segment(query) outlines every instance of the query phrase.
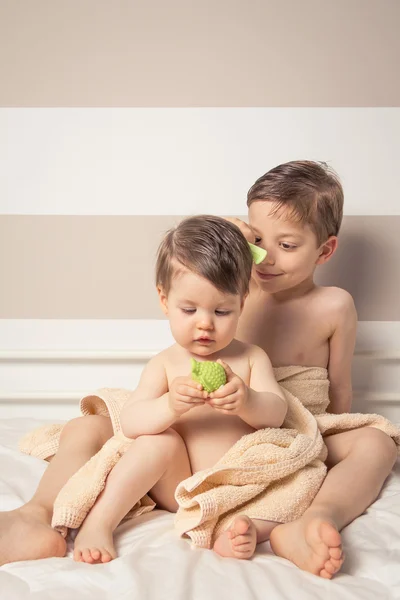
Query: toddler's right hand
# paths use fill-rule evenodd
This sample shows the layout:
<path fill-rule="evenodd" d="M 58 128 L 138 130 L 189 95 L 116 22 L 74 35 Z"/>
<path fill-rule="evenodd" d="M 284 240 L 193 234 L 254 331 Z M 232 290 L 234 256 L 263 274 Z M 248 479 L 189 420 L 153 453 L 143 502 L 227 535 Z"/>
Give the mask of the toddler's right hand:
<path fill-rule="evenodd" d="M 176 377 L 171 383 L 169 391 L 169 406 L 171 410 L 177 418 L 184 414 L 196 406 L 203 405 L 208 395 L 201 385 L 189 376 L 185 377 Z"/>
<path fill-rule="evenodd" d="M 226 218 L 226 220 L 232 223 L 238 227 L 248 242 L 250 242 L 254 244 L 255 240 L 255 235 L 249 225 L 240 219 L 233 217 L 231 218 Z"/>

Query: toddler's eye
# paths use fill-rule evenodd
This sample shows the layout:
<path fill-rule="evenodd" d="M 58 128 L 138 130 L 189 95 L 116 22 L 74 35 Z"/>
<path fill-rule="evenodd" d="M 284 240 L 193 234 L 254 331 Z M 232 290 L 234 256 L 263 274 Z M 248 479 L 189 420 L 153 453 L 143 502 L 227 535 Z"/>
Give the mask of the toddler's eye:
<path fill-rule="evenodd" d="M 256 236 L 255 241 L 255 243 L 256 245 L 260 243 L 261 241 L 261 237 Z"/>
<path fill-rule="evenodd" d="M 280 245 L 283 249 L 288 250 L 293 250 L 297 247 L 295 245 L 283 242 L 281 242 Z"/>
<path fill-rule="evenodd" d="M 196 309 L 194 308 L 182 308 L 181 310 L 186 314 L 194 314 L 196 311 Z"/>
<path fill-rule="evenodd" d="M 225 316 L 229 315 L 231 311 L 223 310 L 218 310 L 218 308 L 215 312 L 216 315 L 221 316 Z"/>

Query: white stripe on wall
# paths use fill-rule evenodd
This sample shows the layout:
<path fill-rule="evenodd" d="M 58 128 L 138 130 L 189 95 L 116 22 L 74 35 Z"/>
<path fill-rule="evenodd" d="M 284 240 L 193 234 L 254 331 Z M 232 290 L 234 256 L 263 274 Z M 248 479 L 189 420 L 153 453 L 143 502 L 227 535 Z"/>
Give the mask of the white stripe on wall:
<path fill-rule="evenodd" d="M 351 215 L 400 215 L 400 204 L 397 199 L 398 169 L 400 162 L 400 108 L 153 108 L 50 108 L 22 109 L 2 108 L 0 114 L 0 214 L 69 214 L 73 215 L 92 214 L 180 215 L 197 213 L 244 214 L 246 191 L 258 176 L 279 163 L 300 158 L 328 161 L 339 173 L 345 186 L 346 200 L 345 213 Z"/>
<path fill-rule="evenodd" d="M 85 394 L 101 387 L 117 387 L 134 388 L 137 384 L 144 365 L 151 356 L 173 342 L 167 320 L 0 320 L 0 417 L 24 416 L 57 419 L 71 418 L 78 415 L 77 400 Z M 382 413 L 400 423 L 400 350 L 398 343 L 400 336 L 400 322 L 360 322 L 353 371 L 355 394 L 354 410 Z"/>

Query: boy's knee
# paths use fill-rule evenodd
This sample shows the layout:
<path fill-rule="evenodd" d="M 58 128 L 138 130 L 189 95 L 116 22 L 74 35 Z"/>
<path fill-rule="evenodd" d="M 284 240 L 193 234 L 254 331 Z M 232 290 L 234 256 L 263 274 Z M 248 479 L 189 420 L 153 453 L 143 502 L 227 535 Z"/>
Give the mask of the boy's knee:
<path fill-rule="evenodd" d="M 398 454 L 397 447 L 392 438 L 382 431 L 373 427 L 367 427 L 362 430 L 362 436 L 357 445 L 360 444 L 369 456 L 378 458 L 391 467 L 395 464 Z"/>

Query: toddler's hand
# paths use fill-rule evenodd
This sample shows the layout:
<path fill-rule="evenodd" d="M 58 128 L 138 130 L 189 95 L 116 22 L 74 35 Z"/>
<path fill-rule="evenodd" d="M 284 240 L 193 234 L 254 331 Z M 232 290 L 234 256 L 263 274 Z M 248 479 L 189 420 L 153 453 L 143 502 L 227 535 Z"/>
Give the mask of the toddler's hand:
<path fill-rule="evenodd" d="M 208 403 L 216 410 L 224 414 L 238 414 L 246 404 L 248 399 L 248 388 L 241 378 L 233 372 L 229 366 L 219 359 L 217 362 L 222 365 L 226 373 L 227 381 L 225 385 L 210 394 Z"/>
<path fill-rule="evenodd" d="M 226 220 L 232 223 L 238 227 L 239 228 L 246 239 L 248 241 L 254 244 L 255 240 L 255 235 L 249 225 L 240 219 L 236 218 L 226 218 Z"/>
<path fill-rule="evenodd" d="M 178 377 L 173 380 L 170 386 L 169 393 L 169 404 L 171 411 L 175 414 L 177 418 L 197 406 L 204 404 L 207 397 L 207 393 L 199 383 L 195 381 L 189 376 L 185 377 Z"/>

